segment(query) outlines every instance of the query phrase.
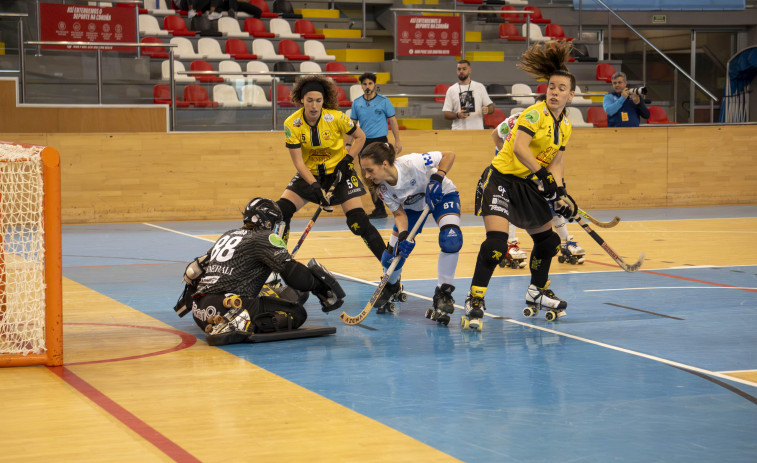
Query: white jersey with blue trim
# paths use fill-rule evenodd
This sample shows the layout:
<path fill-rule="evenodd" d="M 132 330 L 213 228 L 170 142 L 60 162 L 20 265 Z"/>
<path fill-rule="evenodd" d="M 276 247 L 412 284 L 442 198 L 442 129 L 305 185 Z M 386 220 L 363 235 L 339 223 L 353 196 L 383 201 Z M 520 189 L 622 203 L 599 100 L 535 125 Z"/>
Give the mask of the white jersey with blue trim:
<path fill-rule="evenodd" d="M 426 189 L 430 176 L 435 173 L 443 155 L 439 150 L 425 153 L 413 153 L 397 157 L 393 166 L 397 168 L 398 175 L 397 184 L 393 186 L 383 181 L 377 188 L 377 194 L 391 211 L 395 211 L 401 206 L 406 210 L 422 211 L 425 205 L 424 201 Z M 444 176 L 442 184 L 442 190 L 444 195 L 456 191 L 456 187 L 450 179 Z"/>

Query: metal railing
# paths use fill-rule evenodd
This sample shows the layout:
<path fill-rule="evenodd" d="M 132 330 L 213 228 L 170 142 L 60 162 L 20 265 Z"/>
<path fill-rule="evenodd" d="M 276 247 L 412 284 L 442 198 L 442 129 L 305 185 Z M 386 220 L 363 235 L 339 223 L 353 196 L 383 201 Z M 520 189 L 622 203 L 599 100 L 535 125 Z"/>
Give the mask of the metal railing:
<path fill-rule="evenodd" d="M 667 61 L 674 69 L 674 94 L 673 107 L 677 108 L 677 73 L 679 72 L 685 76 L 691 83 L 689 98 L 690 102 L 689 123 L 694 123 L 695 91 L 697 87 L 710 98 L 710 123 L 714 123 L 714 104 L 719 99 L 695 79 L 696 71 L 696 30 L 691 30 L 691 55 L 690 59 L 692 76 L 687 73 L 664 53 L 652 43 L 602 0 L 592 0 L 605 8 L 608 12 L 608 60 L 611 56 L 612 26 L 609 14 L 613 15 L 641 39 L 644 43 L 644 47 L 642 69 L 643 75 L 646 75 L 645 69 L 646 65 L 646 46 L 648 45 Z M 579 35 L 582 29 L 582 10 L 583 0 L 579 0 Z M 673 112 L 674 121 L 677 119 L 675 111 Z"/>
<path fill-rule="evenodd" d="M 530 16 L 534 12 L 527 10 L 511 10 L 507 11 L 485 10 L 468 10 L 446 9 L 410 8 L 390 8 L 393 14 L 394 32 L 394 60 L 397 61 L 398 51 L 398 21 L 397 19 L 398 13 L 410 13 L 417 12 L 453 14 L 459 14 L 463 16 L 461 23 L 461 56 L 465 57 L 465 15 L 469 14 L 484 15 L 494 14 L 498 15 L 505 14 L 524 14 L 526 18 L 526 48 L 530 47 Z"/>
<path fill-rule="evenodd" d="M 7 18 L 17 18 L 18 22 L 19 70 L 20 72 L 24 67 L 24 55 L 23 46 L 24 42 L 23 23 L 23 19 L 29 15 L 25 13 L 0 13 L 0 20 Z M 25 94 L 23 73 L 20 73 L 20 79 L 19 103 L 25 103 Z"/>

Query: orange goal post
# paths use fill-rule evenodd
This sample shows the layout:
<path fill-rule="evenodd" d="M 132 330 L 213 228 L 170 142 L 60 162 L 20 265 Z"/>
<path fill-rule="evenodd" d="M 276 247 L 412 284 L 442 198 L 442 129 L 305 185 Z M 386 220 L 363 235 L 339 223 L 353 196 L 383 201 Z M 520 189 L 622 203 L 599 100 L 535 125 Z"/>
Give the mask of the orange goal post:
<path fill-rule="evenodd" d="M 60 161 L 59 153 L 53 147 L 4 142 L 0 141 L 0 366 L 44 365 L 58 366 L 63 364 L 62 307 L 62 275 Z"/>

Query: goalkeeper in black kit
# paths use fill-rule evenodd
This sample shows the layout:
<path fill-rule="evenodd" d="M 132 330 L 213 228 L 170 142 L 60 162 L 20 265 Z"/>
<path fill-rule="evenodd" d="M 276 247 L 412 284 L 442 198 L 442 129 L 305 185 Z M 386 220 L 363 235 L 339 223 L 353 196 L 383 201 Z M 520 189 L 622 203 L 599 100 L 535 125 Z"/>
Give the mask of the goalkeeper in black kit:
<path fill-rule="evenodd" d="M 280 236 L 276 233 L 278 228 L 283 228 L 283 216 L 275 202 L 265 198 L 254 198 L 248 204 L 243 214 L 243 224 L 241 228 L 226 231 L 214 244 L 207 253 L 191 262 L 185 272 L 185 289 L 174 310 L 182 317 L 191 310 L 195 322 L 206 332 L 208 344 L 215 345 L 248 342 L 255 333 L 267 333 L 297 329 L 307 320 L 307 313 L 303 305 L 310 291 L 317 296 L 325 313 L 337 309 L 342 305 L 345 293 L 332 274 L 313 259 L 306 266 L 294 260 Z M 273 289 L 265 283 L 272 272 L 278 273 L 286 284 Z"/>

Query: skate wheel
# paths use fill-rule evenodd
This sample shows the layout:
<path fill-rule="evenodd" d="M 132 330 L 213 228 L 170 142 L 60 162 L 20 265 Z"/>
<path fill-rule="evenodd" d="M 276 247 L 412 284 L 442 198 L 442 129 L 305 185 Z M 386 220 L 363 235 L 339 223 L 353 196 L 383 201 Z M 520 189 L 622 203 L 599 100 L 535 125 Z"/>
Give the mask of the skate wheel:
<path fill-rule="evenodd" d="M 223 301 L 223 306 L 226 308 L 239 308 L 242 306 L 242 302 L 241 298 L 237 295 L 236 295 L 225 298 Z"/>
<path fill-rule="evenodd" d="M 386 307 L 384 306 L 380 307 L 379 307 L 376 312 L 378 314 L 382 314 L 386 313 Z"/>
<path fill-rule="evenodd" d="M 550 310 L 551 311 L 547 311 L 545 315 L 545 319 L 548 321 L 553 321 L 558 318 L 558 315 L 556 311 Z"/>
<path fill-rule="evenodd" d="M 474 320 L 470 320 L 469 327 L 472 330 L 481 331 L 482 329 L 482 320 L 480 319 L 472 319 Z"/>
<path fill-rule="evenodd" d="M 434 320 L 433 319 L 433 315 L 434 311 L 433 309 L 427 309 L 427 310 L 425 313 L 425 318 Z"/>
<path fill-rule="evenodd" d="M 531 307 L 527 307 L 523 309 L 523 315 L 526 317 L 530 318 L 535 317 L 538 313 L 538 309 L 536 309 Z"/>
<path fill-rule="evenodd" d="M 461 319 L 461 328 L 464 329 L 468 329 L 470 321 L 464 316 Z"/>
<path fill-rule="evenodd" d="M 505 268 L 508 264 L 509 263 L 505 260 L 507 259 L 502 259 L 498 264 L 501 268 Z"/>
<path fill-rule="evenodd" d="M 396 307 L 395 303 L 390 303 L 388 309 L 389 312 L 395 312 L 396 308 Z"/>
<path fill-rule="evenodd" d="M 563 256 L 558 256 L 558 262 L 560 263 L 564 263 L 565 261 L 565 257 Z"/>
<path fill-rule="evenodd" d="M 437 321 L 445 326 L 448 326 L 450 319 L 449 315 L 441 315 L 437 320 Z"/>
<path fill-rule="evenodd" d="M 398 298 L 400 302 L 406 302 L 407 300 L 407 294 L 403 292 L 403 293 L 400 294 L 399 298 Z"/>
<path fill-rule="evenodd" d="M 525 268 L 526 266 L 527 265 L 525 261 L 521 261 L 519 267 L 520 268 Z"/>
<path fill-rule="evenodd" d="M 511 261 L 510 263 L 510 267 L 513 269 L 518 269 L 519 267 L 519 263 L 516 261 Z"/>

